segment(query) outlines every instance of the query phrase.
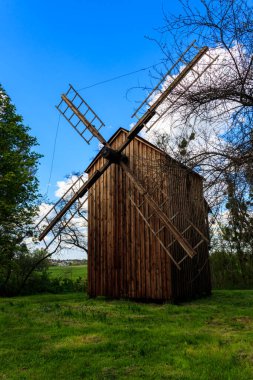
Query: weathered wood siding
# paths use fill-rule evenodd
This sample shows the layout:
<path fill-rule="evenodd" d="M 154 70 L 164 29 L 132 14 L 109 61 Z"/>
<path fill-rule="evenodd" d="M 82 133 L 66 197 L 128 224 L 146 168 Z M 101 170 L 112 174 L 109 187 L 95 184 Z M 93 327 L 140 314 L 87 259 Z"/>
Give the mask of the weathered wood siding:
<path fill-rule="evenodd" d="M 112 164 L 109 168 L 90 190 L 89 203 L 88 246 L 88 272 L 89 294 L 93 296 L 103 295 L 117 298 L 121 297 L 141 299 L 160 300 L 178 299 L 210 291 L 210 279 L 207 244 L 202 244 L 197 248 L 198 254 L 192 261 L 189 257 L 183 262 L 181 272 L 176 268 L 132 203 L 130 197 L 138 205 L 142 199 L 119 165 Z M 124 152 L 129 159 L 129 165 L 139 179 L 150 191 L 154 190 L 152 195 L 160 205 L 167 194 L 169 200 L 164 205 L 164 211 L 171 218 L 177 213 L 178 209 L 183 210 L 185 214 L 203 233 L 207 234 L 207 229 L 201 178 L 177 164 L 174 160 L 168 160 L 166 170 L 156 170 L 160 161 L 164 162 L 164 154 L 149 144 L 136 137 L 128 146 Z M 120 130 L 111 144 L 116 150 L 123 142 L 126 137 L 126 131 Z M 104 159 L 100 157 L 89 168 L 89 175 L 102 166 Z M 161 231 L 159 236 L 167 246 L 172 240 L 172 236 L 166 231 Z M 182 232 L 187 220 L 179 215 L 175 219 L 175 223 Z M 161 226 L 158 218 L 150 217 L 151 227 L 157 232 Z M 183 254 L 182 250 L 176 243 L 171 246 L 171 252 L 178 257 Z M 147 215 L 153 214 L 144 203 L 140 209 Z M 196 238 L 193 231 L 188 231 L 188 238 L 194 242 Z M 156 183 L 160 183 L 156 190 Z"/>

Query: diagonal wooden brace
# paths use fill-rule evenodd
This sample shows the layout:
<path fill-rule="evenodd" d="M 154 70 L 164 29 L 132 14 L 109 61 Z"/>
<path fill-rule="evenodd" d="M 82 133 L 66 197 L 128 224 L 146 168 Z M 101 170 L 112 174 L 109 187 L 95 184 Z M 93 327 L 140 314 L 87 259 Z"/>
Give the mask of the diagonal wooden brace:
<path fill-rule="evenodd" d="M 155 212 L 160 219 L 162 223 L 166 226 L 180 245 L 188 255 L 191 258 L 195 256 L 196 252 L 187 241 L 176 227 L 165 214 L 161 211 L 156 203 L 150 196 L 137 178 L 127 165 L 123 162 L 121 161 L 119 164 L 122 168 L 128 177 L 133 183 L 134 185 L 140 193 L 145 199 L 147 203 Z"/>

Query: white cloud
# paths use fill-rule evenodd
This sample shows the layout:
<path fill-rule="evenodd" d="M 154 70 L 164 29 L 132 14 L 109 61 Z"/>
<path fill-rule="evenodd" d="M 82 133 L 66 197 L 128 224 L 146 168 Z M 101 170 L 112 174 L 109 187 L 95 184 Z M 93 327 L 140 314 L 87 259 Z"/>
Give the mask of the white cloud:
<path fill-rule="evenodd" d="M 4 113 L 5 105 L 7 97 L 8 99 L 7 95 L 4 94 L 3 91 L 0 90 L 0 96 L 2 103 L 2 105 L 0 107 L 0 116 Z"/>

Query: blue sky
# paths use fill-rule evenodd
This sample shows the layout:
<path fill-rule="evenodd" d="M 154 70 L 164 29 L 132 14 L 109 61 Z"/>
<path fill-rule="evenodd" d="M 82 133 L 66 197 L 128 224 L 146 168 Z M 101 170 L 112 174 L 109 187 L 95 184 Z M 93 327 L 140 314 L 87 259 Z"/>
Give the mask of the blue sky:
<path fill-rule="evenodd" d="M 19 113 L 23 116 L 25 124 L 30 126 L 32 135 L 36 137 L 40 145 L 37 149 L 43 156 L 38 173 L 41 193 L 45 195 L 49 177 L 58 118 L 58 111 L 54 108 L 60 98 L 60 94 L 66 91 L 70 82 L 77 88 L 82 88 L 103 80 L 159 63 L 163 57 L 158 47 L 143 36 L 157 37 L 156 29 L 163 24 L 163 8 L 176 13 L 175 2 L 140 0 L 117 1 L 81 0 L 66 1 L 0 0 L 0 46 L 1 58 L 0 62 L 1 82 L 15 104 Z M 151 84 L 148 70 L 79 92 L 94 109 L 108 127 L 102 131 L 107 139 L 120 126 L 128 128 L 131 121 L 130 116 L 134 110 L 135 102 L 143 98 L 144 94 L 137 90 L 131 90 L 127 99 L 126 94 L 130 88 Z M 67 122 L 61 119 L 58 133 L 52 177 L 48 195 L 52 200 L 57 182 L 73 171 L 83 171 L 97 151 L 97 142 L 88 147 Z"/>

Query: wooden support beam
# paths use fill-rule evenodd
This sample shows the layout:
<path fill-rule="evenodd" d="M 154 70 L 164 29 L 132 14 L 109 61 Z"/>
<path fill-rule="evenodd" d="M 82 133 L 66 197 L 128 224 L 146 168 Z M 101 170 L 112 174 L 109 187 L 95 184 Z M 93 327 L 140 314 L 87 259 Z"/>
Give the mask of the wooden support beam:
<path fill-rule="evenodd" d="M 187 218 L 186 218 L 193 228 L 194 229 L 197 231 L 204 241 L 205 240 L 208 244 L 210 240 L 199 230 L 200 229 L 195 226 L 197 225 L 195 225 Z"/>
<path fill-rule="evenodd" d="M 164 250 L 168 255 L 173 262 L 180 271 L 181 269 L 181 268 L 172 255 L 165 246 L 164 244 L 152 227 L 148 221 L 138 207 L 131 197 L 130 198 L 131 203 L 132 203 L 135 207 L 137 211 L 147 225 L 148 227 L 155 237 L 157 239 Z"/>
<path fill-rule="evenodd" d="M 180 232 L 170 220 L 167 216 L 167 215 L 162 212 L 157 205 L 157 204 L 150 196 L 140 182 L 135 176 L 134 174 L 124 162 L 120 162 L 120 165 L 125 172 L 128 177 L 134 184 L 134 185 L 140 193 L 145 199 L 148 205 L 153 209 L 160 219 L 163 224 L 167 227 L 174 237 L 185 251 L 191 258 L 196 255 L 196 253 L 188 242 L 183 236 Z"/>

